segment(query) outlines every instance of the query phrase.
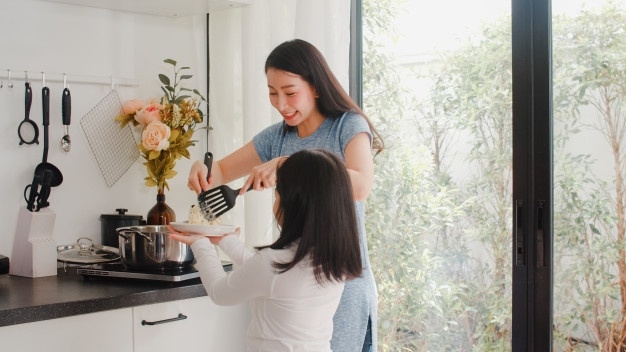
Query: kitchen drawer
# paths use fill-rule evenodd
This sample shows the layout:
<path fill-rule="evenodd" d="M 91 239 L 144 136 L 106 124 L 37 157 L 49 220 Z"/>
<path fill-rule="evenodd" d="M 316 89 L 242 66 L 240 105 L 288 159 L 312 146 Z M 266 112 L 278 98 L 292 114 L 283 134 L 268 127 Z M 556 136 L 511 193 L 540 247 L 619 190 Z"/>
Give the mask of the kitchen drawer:
<path fill-rule="evenodd" d="M 132 315 L 132 308 L 120 309 L 61 318 L 23 324 L 0 327 L 0 350 L 5 351 L 36 352 L 44 351 L 51 352 L 85 351 L 94 352 L 132 352 L 133 346 Z"/>
<path fill-rule="evenodd" d="M 143 352 L 174 351 L 187 348 L 191 351 L 227 351 L 232 352 L 245 351 L 245 334 L 249 319 L 249 312 L 247 304 L 226 307 L 215 305 L 207 296 L 191 299 L 134 307 L 133 312 L 134 340 L 134 352 Z"/>

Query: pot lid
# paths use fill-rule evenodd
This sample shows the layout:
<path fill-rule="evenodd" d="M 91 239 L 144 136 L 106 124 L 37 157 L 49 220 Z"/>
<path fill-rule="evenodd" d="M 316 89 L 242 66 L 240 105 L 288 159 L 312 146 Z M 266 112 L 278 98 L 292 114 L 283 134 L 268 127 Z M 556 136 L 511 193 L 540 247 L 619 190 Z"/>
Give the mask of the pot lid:
<path fill-rule="evenodd" d="M 119 249 L 94 243 L 91 239 L 84 237 L 77 239 L 77 243 L 73 245 L 57 246 L 57 258 L 58 262 L 84 264 L 92 264 L 110 262 L 120 259 Z"/>
<path fill-rule="evenodd" d="M 144 216 L 140 215 L 136 215 L 126 214 L 127 210 L 129 209 L 119 208 L 115 211 L 119 214 L 101 214 L 100 219 L 104 219 L 129 220 L 142 220 Z"/>

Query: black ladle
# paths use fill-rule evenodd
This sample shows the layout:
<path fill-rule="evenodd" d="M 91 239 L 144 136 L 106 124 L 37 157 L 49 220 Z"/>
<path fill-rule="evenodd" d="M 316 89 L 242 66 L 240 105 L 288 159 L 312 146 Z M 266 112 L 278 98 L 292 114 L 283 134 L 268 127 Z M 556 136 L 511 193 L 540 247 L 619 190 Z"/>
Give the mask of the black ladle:
<path fill-rule="evenodd" d="M 39 144 L 38 138 L 39 136 L 39 132 L 37 124 L 33 120 L 29 119 L 30 110 L 32 102 L 32 90 L 28 81 L 25 84 L 25 117 L 23 121 L 19 124 L 18 129 L 18 135 L 20 139 L 19 145 L 25 144 L 29 144 L 29 145 L 34 143 Z"/>
<path fill-rule="evenodd" d="M 42 162 L 38 164 L 35 170 L 35 174 L 44 175 L 45 170 L 49 170 L 51 174 L 50 179 L 50 187 L 54 187 L 59 186 L 63 180 L 62 172 L 55 166 L 47 161 L 49 142 L 48 134 L 49 118 L 50 96 L 50 92 L 48 87 L 44 86 L 42 89 L 42 106 L 43 118 L 44 140 L 44 148 Z"/>

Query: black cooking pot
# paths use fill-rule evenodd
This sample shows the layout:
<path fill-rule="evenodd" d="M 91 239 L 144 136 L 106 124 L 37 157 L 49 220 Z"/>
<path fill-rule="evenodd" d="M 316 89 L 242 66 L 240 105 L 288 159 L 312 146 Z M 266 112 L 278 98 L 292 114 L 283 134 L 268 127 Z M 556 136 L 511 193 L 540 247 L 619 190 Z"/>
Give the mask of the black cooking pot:
<path fill-rule="evenodd" d="M 100 216 L 101 224 L 101 243 L 106 246 L 117 248 L 119 247 L 119 237 L 116 229 L 121 227 L 146 225 L 142 215 L 134 215 L 126 214 L 127 209 L 116 208 L 117 214 L 103 214 Z"/>
<path fill-rule="evenodd" d="M 193 264 L 194 258 L 192 251 L 189 245 L 179 242 L 168 237 L 169 231 L 166 225 L 149 225 L 147 226 L 135 226 L 118 228 L 117 232 L 119 236 L 119 250 L 122 264 L 132 269 L 138 269 L 144 271 L 153 271 L 177 269 L 184 269 L 189 267 Z"/>

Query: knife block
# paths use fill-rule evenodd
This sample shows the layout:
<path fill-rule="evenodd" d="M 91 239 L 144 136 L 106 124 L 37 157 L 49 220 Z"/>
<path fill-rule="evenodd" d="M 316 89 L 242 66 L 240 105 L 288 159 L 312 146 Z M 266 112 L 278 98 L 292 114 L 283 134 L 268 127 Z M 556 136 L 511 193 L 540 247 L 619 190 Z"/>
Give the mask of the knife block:
<path fill-rule="evenodd" d="M 25 206 L 21 206 L 19 213 L 16 236 L 14 241 L 9 274 L 19 276 L 30 277 L 57 276 L 57 248 L 55 240 L 53 238 L 53 232 L 56 214 L 50 208 L 44 208 L 37 212 L 31 212 Z"/>

